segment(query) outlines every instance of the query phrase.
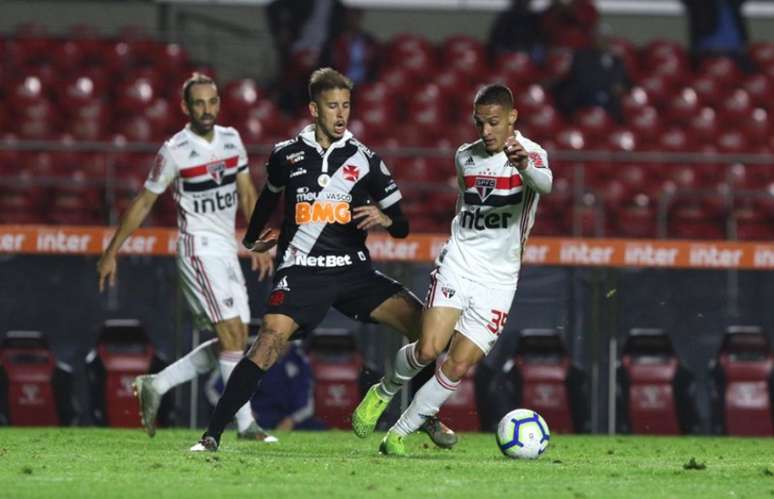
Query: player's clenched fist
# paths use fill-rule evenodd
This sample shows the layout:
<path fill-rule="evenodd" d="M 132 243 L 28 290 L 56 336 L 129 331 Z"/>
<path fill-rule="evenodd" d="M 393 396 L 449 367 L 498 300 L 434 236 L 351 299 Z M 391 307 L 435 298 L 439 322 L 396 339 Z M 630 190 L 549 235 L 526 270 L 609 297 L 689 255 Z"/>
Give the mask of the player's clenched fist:
<path fill-rule="evenodd" d="M 518 142 L 514 136 L 511 136 L 506 139 L 504 150 L 510 164 L 520 170 L 526 169 L 529 164 L 529 159 L 528 154 L 522 145 Z"/>

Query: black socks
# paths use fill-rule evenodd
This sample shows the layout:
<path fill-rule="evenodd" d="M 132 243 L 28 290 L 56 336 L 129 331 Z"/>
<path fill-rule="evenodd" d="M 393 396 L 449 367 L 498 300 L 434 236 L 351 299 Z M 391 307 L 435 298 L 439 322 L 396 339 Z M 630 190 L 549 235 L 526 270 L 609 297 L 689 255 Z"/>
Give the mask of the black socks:
<path fill-rule="evenodd" d="M 266 372 L 246 357 L 243 357 L 235 367 L 226 385 L 225 390 L 212 415 L 205 435 L 213 436 L 220 443 L 221 435 L 226 427 L 232 420 L 237 411 L 250 399 L 257 389 L 259 383 Z"/>

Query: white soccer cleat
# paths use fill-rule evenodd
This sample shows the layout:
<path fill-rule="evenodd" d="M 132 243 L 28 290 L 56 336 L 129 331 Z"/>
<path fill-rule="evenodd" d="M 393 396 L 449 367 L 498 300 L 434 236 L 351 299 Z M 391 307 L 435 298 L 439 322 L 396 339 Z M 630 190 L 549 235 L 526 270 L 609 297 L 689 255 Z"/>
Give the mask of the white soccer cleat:
<path fill-rule="evenodd" d="M 197 443 L 190 448 L 190 452 L 216 452 L 219 446 L 217 441 L 214 437 L 210 436 L 204 435 Z"/>

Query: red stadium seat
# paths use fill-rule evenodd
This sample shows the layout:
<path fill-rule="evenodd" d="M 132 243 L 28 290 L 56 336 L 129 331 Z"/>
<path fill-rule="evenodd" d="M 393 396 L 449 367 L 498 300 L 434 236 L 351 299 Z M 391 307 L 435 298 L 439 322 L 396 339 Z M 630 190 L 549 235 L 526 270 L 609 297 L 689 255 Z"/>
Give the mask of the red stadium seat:
<path fill-rule="evenodd" d="M 494 63 L 493 68 L 494 72 L 507 78 L 509 84 L 513 92 L 517 92 L 525 86 L 523 82 L 527 82 L 539 80 L 540 73 L 539 70 L 532 61 L 528 53 L 519 51 L 520 52 L 506 52 L 499 55 Z"/>
<path fill-rule="evenodd" d="M 537 111 L 543 106 L 547 104 L 553 104 L 553 101 L 551 97 L 542 86 L 534 84 L 529 86 L 526 90 L 515 95 L 515 106 L 521 116 L 526 116 Z"/>
<path fill-rule="evenodd" d="M 745 133 L 738 130 L 728 130 L 721 133 L 717 138 L 718 149 L 723 153 L 734 154 L 741 154 L 749 151 L 749 142 Z"/>
<path fill-rule="evenodd" d="M 641 49 L 641 56 L 648 69 L 653 69 L 665 60 L 677 59 L 682 64 L 687 67 L 688 57 L 682 45 L 674 41 L 662 40 L 654 40 Z"/>
<path fill-rule="evenodd" d="M 612 180 L 608 180 L 602 185 L 598 192 L 605 209 L 609 212 L 614 212 L 630 198 L 630 192 L 626 185 L 622 182 L 613 178 Z"/>
<path fill-rule="evenodd" d="M 544 63 L 544 71 L 546 79 L 555 80 L 560 80 L 567 74 L 572 64 L 573 54 L 571 50 L 562 48 L 552 48 L 549 52 Z"/>
<path fill-rule="evenodd" d="M 697 73 L 708 76 L 716 80 L 723 86 L 729 88 L 735 87 L 741 79 L 741 72 L 734 60 L 729 57 L 722 56 L 703 59 Z"/>
<path fill-rule="evenodd" d="M 251 118 L 257 118 L 269 135 L 277 136 L 288 133 L 297 133 L 300 129 L 297 124 L 291 124 L 288 119 L 284 116 L 276 105 L 271 100 L 265 99 L 260 99 L 249 111 L 248 116 Z M 309 124 L 309 117 L 304 115 L 305 124 Z"/>
<path fill-rule="evenodd" d="M 69 72 L 76 68 L 80 67 L 84 64 L 86 55 L 81 44 L 73 40 L 64 40 L 56 44 L 53 49 L 51 61 L 58 70 L 62 72 Z"/>
<path fill-rule="evenodd" d="M 135 114 L 139 114 L 152 105 L 155 100 L 159 97 L 157 89 L 154 85 L 153 81 L 144 77 L 135 77 L 119 88 L 117 96 L 117 104 L 120 111 L 128 115 Z"/>
<path fill-rule="evenodd" d="M 554 107 L 549 104 L 545 104 L 536 110 L 520 119 L 517 126 L 524 122 L 529 131 L 528 135 L 533 136 L 537 140 L 551 136 L 555 136 L 564 125 L 562 117 Z"/>
<path fill-rule="evenodd" d="M 130 70 L 134 64 L 134 55 L 131 45 L 125 41 L 119 40 L 103 45 L 103 52 L 101 58 L 109 71 L 114 74 L 122 74 Z"/>
<path fill-rule="evenodd" d="M 691 119 L 688 125 L 692 135 L 701 143 L 707 143 L 714 142 L 719 132 L 719 125 L 717 115 L 714 109 L 708 107 L 704 107 L 695 114 Z"/>
<path fill-rule="evenodd" d="M 696 91 L 690 87 L 684 87 L 671 98 L 666 108 L 667 120 L 673 125 L 678 126 L 686 124 L 697 113 L 700 108 L 700 103 Z"/>
<path fill-rule="evenodd" d="M 482 77 L 487 69 L 485 52 L 481 42 L 474 38 L 463 35 L 457 35 L 447 38 L 443 43 L 441 49 L 441 60 L 445 62 L 444 67 L 448 68 L 465 76 L 471 81 Z"/>
<path fill-rule="evenodd" d="M 610 116 L 604 108 L 598 106 L 595 106 L 582 109 L 575 113 L 574 118 L 574 123 L 581 129 L 588 140 L 592 142 L 592 146 L 596 142 L 603 143 L 606 136 L 611 133 L 614 127 L 614 123 Z"/>
<path fill-rule="evenodd" d="M 696 202 L 689 203 L 680 203 L 671 208 L 668 217 L 668 237 L 684 239 L 720 240 L 725 239 L 725 233 L 723 220 L 706 212 L 700 203 Z"/>
<path fill-rule="evenodd" d="M 400 102 L 413 93 L 419 84 L 416 78 L 412 75 L 410 71 L 401 67 L 393 67 L 387 66 L 385 70 L 381 72 L 380 79 L 387 87 L 389 94 L 395 96 L 396 100 L 396 105 L 403 104 Z"/>
<path fill-rule="evenodd" d="M 222 105 L 222 109 L 226 115 L 235 120 L 242 119 L 248 114 L 250 108 L 256 105 L 260 99 L 264 97 L 263 92 L 253 79 L 247 78 L 236 80 L 228 82 L 221 93 Z"/>
<path fill-rule="evenodd" d="M 659 149 L 666 152 L 687 152 L 693 150 L 695 147 L 695 143 L 693 137 L 689 135 L 685 129 L 681 128 L 669 128 L 660 134 L 658 142 Z"/>
<path fill-rule="evenodd" d="M 639 149 L 640 141 L 638 135 L 634 131 L 624 128 L 619 128 L 611 132 L 608 138 L 607 143 L 602 145 L 606 150 L 610 150 L 616 152 L 631 152 Z"/>
<path fill-rule="evenodd" d="M 451 119 L 457 119 L 461 116 L 468 115 L 471 111 L 475 88 L 466 77 L 455 71 L 447 69 L 435 75 L 433 81 L 440 89 Z"/>
<path fill-rule="evenodd" d="M 763 74 L 758 73 L 751 75 L 744 80 L 742 87 L 749 95 L 754 105 L 762 107 L 769 106 L 774 98 L 774 83 Z"/>
<path fill-rule="evenodd" d="M 770 117 L 768 112 L 765 108 L 759 107 L 752 110 L 747 120 L 740 123 L 742 129 L 744 134 L 749 140 L 751 144 L 764 145 L 771 136 L 771 130 Z"/>
<path fill-rule="evenodd" d="M 729 122 L 741 122 L 748 119 L 753 107 L 752 101 L 748 93 L 742 89 L 737 89 L 732 92 L 721 102 L 720 111 L 722 117 Z"/>
<path fill-rule="evenodd" d="M 609 50 L 620 58 L 623 62 L 629 78 L 634 79 L 638 78 L 640 71 L 637 51 L 637 47 L 628 39 L 620 37 L 611 37 L 608 41 Z"/>
<path fill-rule="evenodd" d="M 573 235 L 587 237 L 600 237 L 604 236 L 604 215 L 601 204 L 598 200 L 597 196 L 590 192 L 586 192 L 580 198 L 573 208 Z"/>
<path fill-rule="evenodd" d="M 586 140 L 584 132 L 578 128 L 573 126 L 569 126 L 559 131 L 556 138 L 558 148 L 562 150 L 583 150 L 586 146 Z"/>
<path fill-rule="evenodd" d="M 690 83 L 691 88 L 693 88 L 697 94 L 700 102 L 704 105 L 715 107 L 721 102 L 726 88 L 720 84 L 717 80 L 707 75 L 699 75 L 693 79 Z"/>
<path fill-rule="evenodd" d="M 649 74 L 637 82 L 637 86 L 641 88 L 647 94 L 648 102 L 652 105 L 659 107 L 667 102 L 669 98 L 673 95 L 673 82 L 661 75 Z"/>
<path fill-rule="evenodd" d="M 647 92 L 642 88 L 638 86 L 634 86 L 621 98 L 621 103 L 625 119 L 629 122 L 635 118 L 642 109 L 650 105 Z"/>
<path fill-rule="evenodd" d="M 387 57 L 390 66 L 398 67 L 407 71 L 413 76 L 428 76 L 434 73 L 435 67 L 435 50 L 431 43 L 426 39 L 420 36 L 412 34 L 402 34 L 394 37 L 388 44 L 386 48 Z"/>
<path fill-rule="evenodd" d="M 641 146 L 647 146 L 656 142 L 659 134 L 662 128 L 662 124 L 660 120 L 658 111 L 654 108 L 650 106 L 644 106 L 635 113 L 631 114 L 627 124 L 639 139 Z"/>
<path fill-rule="evenodd" d="M 763 212 L 756 210 L 754 206 L 745 206 L 736 208 L 732 212 L 732 216 L 735 223 L 736 231 L 736 239 L 741 240 L 770 241 L 774 239 L 774 225 L 770 219 Z"/>
<path fill-rule="evenodd" d="M 749 51 L 751 57 L 759 66 L 764 67 L 774 63 L 774 43 L 770 42 L 757 42 L 751 44 Z"/>
<path fill-rule="evenodd" d="M 635 238 L 652 238 L 657 236 L 657 229 L 656 224 L 657 218 L 656 213 L 656 209 L 649 196 L 645 194 L 641 193 L 632 197 L 629 202 L 625 203 L 616 210 L 614 229 L 616 235 L 620 237 Z"/>

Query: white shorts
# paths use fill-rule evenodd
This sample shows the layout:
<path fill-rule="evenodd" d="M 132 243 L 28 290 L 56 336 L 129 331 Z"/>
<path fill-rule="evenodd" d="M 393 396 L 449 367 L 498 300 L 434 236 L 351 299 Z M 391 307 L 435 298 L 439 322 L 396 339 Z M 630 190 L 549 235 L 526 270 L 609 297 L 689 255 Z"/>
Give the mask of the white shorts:
<path fill-rule="evenodd" d="M 244 278 L 236 253 L 224 255 L 178 256 L 177 265 L 181 278 L 183 290 L 193 314 L 196 325 L 202 326 L 210 325 L 239 316 L 246 325 L 250 320 L 249 303 Z"/>
<path fill-rule="evenodd" d="M 439 307 L 445 307 L 454 308 L 462 311 L 455 328 L 460 333 L 480 348 L 485 355 L 489 353 L 500 335 L 506 322 L 516 290 L 516 286 L 506 288 L 493 286 L 480 283 L 463 278 L 442 265 L 431 273 L 431 280 L 426 301 L 426 308 Z"/>

